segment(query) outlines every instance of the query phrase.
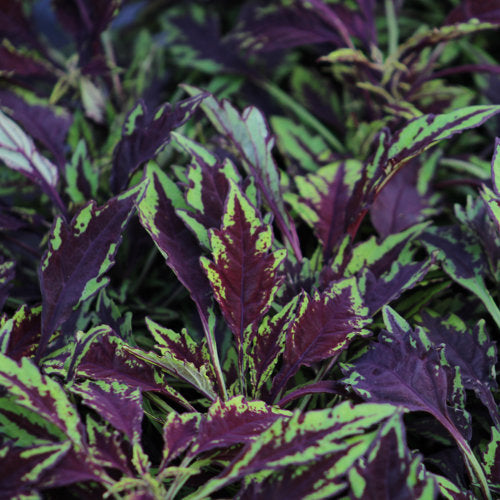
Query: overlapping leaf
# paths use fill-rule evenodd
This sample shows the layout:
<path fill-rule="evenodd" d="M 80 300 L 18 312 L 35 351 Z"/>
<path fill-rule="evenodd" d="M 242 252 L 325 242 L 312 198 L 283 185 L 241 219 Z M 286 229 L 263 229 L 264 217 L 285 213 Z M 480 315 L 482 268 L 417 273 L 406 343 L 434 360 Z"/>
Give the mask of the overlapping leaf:
<path fill-rule="evenodd" d="M 355 278 L 349 278 L 339 281 L 333 282 L 327 290 L 322 293 L 317 292 L 311 297 L 306 293 L 302 294 L 297 307 L 296 319 L 291 324 L 286 337 L 282 368 L 273 381 L 273 391 L 275 395 L 285 387 L 289 379 L 298 371 L 301 366 L 310 366 L 314 363 L 336 356 L 346 349 L 354 338 L 371 334 L 365 327 L 371 322 L 368 316 L 368 310 L 364 304 Z"/>
<path fill-rule="evenodd" d="M 257 186 L 274 215 L 278 227 L 291 246 L 297 258 L 301 259 L 301 252 L 295 227 L 285 207 L 280 185 L 279 171 L 271 154 L 274 141 L 264 117 L 258 109 L 251 106 L 246 108 L 241 115 L 226 99 L 219 103 L 212 95 L 203 100 L 201 107 L 218 132 L 227 137 L 236 151 L 248 173 L 254 177 Z M 200 90 L 190 86 L 184 85 L 185 90 L 195 97 L 202 94 Z"/>
<path fill-rule="evenodd" d="M 455 440 L 470 467 L 471 474 L 475 475 L 479 481 L 484 494 L 489 498 L 489 493 L 484 472 L 467 441 L 470 437 L 470 424 L 464 405 L 464 391 L 459 370 L 452 371 L 427 337 L 422 328 L 412 331 L 406 321 L 387 306 L 384 310 L 385 323 L 389 331 L 379 336 L 379 343 L 355 362 L 354 366 L 345 370 L 350 375 L 345 381 L 354 391 L 364 399 L 377 402 L 403 406 L 411 411 L 423 411 L 431 414 L 448 430 Z"/>
<path fill-rule="evenodd" d="M 257 476 L 261 482 L 275 471 L 291 466 L 296 468 L 305 465 L 312 465 L 337 453 L 340 459 L 341 454 L 346 458 L 345 462 L 338 461 L 338 469 L 334 469 L 328 474 L 325 464 L 331 467 L 331 463 L 323 464 L 322 471 L 327 477 L 315 484 L 315 488 L 325 487 L 327 494 L 332 492 L 328 487 L 337 482 L 339 478 L 368 448 L 373 436 L 364 433 L 373 426 L 382 422 L 399 411 L 390 405 L 368 404 L 354 406 L 349 402 L 344 402 L 331 409 L 303 412 L 295 411 L 291 417 L 279 418 L 253 441 L 247 444 L 227 468 L 217 477 L 209 481 L 188 498 L 191 500 L 204 498 L 223 486 L 244 477 L 250 480 Z M 334 492 L 339 490 L 338 484 L 334 485 Z"/>
<path fill-rule="evenodd" d="M 431 342 L 437 346 L 441 344 L 445 345 L 445 355 L 448 362 L 453 366 L 459 366 L 465 388 L 476 391 L 478 396 L 488 409 L 491 417 L 496 426 L 500 429 L 500 417 L 497 406 L 491 391 L 497 389 L 495 367 L 497 360 L 497 352 L 496 345 L 490 340 L 485 328 L 484 321 L 480 321 L 473 329 L 469 329 L 461 319 L 454 315 L 441 319 L 425 314 L 422 319 L 422 323 Z"/>
<path fill-rule="evenodd" d="M 333 251 L 345 236 L 352 209 L 354 187 L 361 175 L 362 164 L 354 159 L 341 162 L 333 163 L 319 169 L 316 173 L 305 176 L 297 176 L 294 180 L 299 191 L 300 197 L 289 193 L 286 199 L 291 204 L 306 223 L 313 227 L 316 235 L 323 246 L 324 259 L 329 259 Z"/>
<path fill-rule="evenodd" d="M 115 148 L 113 155 L 113 169 L 111 183 L 113 192 L 118 193 L 127 185 L 129 177 L 140 165 L 154 158 L 159 149 L 169 142 L 172 130 L 179 127 L 189 119 L 206 96 L 203 92 L 196 96 L 179 102 L 173 107 L 168 103 L 153 112 L 148 111 L 144 102 L 139 101 L 133 109 L 128 114 L 123 127 L 122 138 Z"/>
<path fill-rule="evenodd" d="M 69 378 L 86 378 L 98 380 L 115 381 L 131 387 L 138 387 L 145 391 L 156 391 L 172 398 L 177 402 L 188 409 L 192 409 L 192 407 L 181 394 L 167 384 L 163 375 L 150 364 L 138 359 L 127 351 L 130 347 L 106 325 L 100 325 L 79 336 L 69 367 Z"/>
<path fill-rule="evenodd" d="M 75 306 L 93 295 L 108 284 L 109 279 L 103 275 L 114 265 L 114 258 L 122 237 L 122 233 L 133 212 L 135 201 L 143 195 L 145 185 L 141 184 L 109 201 L 101 207 L 97 207 L 95 202 L 91 202 L 81 209 L 68 225 L 60 216 L 54 222 L 51 233 L 48 250 L 44 256 L 39 270 L 40 284 L 43 295 L 42 312 L 42 335 L 37 356 L 42 355 L 54 330 L 67 318 Z"/>
<path fill-rule="evenodd" d="M 176 212 L 196 235 L 198 239 L 206 248 L 210 248 L 208 229 L 213 228 L 219 228 L 224 211 L 225 202 L 229 188 L 228 178 L 238 182 L 240 177 L 234 166 L 227 157 L 223 162 L 199 144 L 173 131 L 172 135 L 177 143 L 191 156 L 191 162 L 186 172 L 187 184 L 185 191 L 186 202 L 193 211 L 180 209 Z"/>
<path fill-rule="evenodd" d="M 193 235 L 176 213 L 176 209 L 189 209 L 184 200 L 181 192 L 174 182 L 154 164 L 150 163 L 146 168 L 145 176 L 149 181 L 144 198 L 140 202 L 137 207 L 141 222 L 150 235 L 169 265 L 183 285 L 187 288 L 202 314 L 206 314 L 211 304 L 209 283 L 199 264 L 199 259 L 202 253 L 201 249 Z"/>
<path fill-rule="evenodd" d="M 481 195 L 487 206 L 492 218 L 496 223 L 500 232 L 500 139 L 496 137 L 495 148 L 491 166 L 493 190 L 483 184 Z"/>
<path fill-rule="evenodd" d="M 443 269 L 452 279 L 476 295 L 481 300 L 496 322 L 500 327 L 500 309 L 493 299 L 485 283 L 484 276 L 488 266 L 487 258 L 477 238 L 457 225 L 446 227 L 430 227 L 423 236 L 423 243 L 430 251 L 435 251 Z"/>
<path fill-rule="evenodd" d="M 0 318 L 0 352 L 7 355 L 12 359 L 19 361 L 24 357 L 29 357 L 33 355 L 37 347 L 41 332 L 41 306 L 30 308 L 23 304 L 15 313 L 11 318 Z"/>
<path fill-rule="evenodd" d="M 433 477 L 424 468 L 421 455 L 413 455 L 409 449 L 406 442 L 404 425 L 401 416 L 397 414 L 381 426 L 376 437 L 367 452 L 349 472 L 351 498 L 360 498 L 370 500 L 376 500 L 383 496 L 387 498 L 400 498 L 425 499 L 436 498 L 437 492 L 437 484 Z"/>
<path fill-rule="evenodd" d="M 0 160 L 4 162 L 9 168 L 20 172 L 27 177 L 41 186 L 42 189 L 51 197 L 58 208 L 64 212 L 65 208 L 57 193 L 56 188 L 59 176 L 57 168 L 52 162 L 41 154 L 35 146 L 33 141 L 21 128 L 16 122 L 0 111 Z"/>
<path fill-rule="evenodd" d="M 139 443 L 142 432 L 141 428 L 143 413 L 141 404 L 142 400 L 140 389 L 115 381 L 109 381 L 100 380 L 94 381 L 86 380 L 80 383 L 74 383 L 69 388 L 72 393 L 81 397 L 83 403 L 93 409 L 115 428 L 121 431 L 127 436 L 131 443 Z"/>

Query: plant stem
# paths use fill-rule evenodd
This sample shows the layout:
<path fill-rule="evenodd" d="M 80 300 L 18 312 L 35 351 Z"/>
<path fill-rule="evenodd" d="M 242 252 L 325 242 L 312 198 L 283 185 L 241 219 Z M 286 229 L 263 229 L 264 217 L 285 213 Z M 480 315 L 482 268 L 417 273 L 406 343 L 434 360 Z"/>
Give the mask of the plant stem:
<path fill-rule="evenodd" d="M 388 33 L 388 55 L 391 56 L 397 53 L 398 47 L 398 39 L 399 37 L 397 21 L 393 0 L 385 0 L 385 9 L 387 25 Z"/>

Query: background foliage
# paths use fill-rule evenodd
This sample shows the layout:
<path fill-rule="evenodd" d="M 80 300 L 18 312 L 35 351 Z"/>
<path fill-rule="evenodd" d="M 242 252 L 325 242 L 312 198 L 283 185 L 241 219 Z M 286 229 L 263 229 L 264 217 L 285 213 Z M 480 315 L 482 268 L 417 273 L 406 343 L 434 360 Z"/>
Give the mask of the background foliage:
<path fill-rule="evenodd" d="M 493 498 L 500 493 L 500 419 L 496 373 L 500 312 L 500 129 L 499 2 L 400 0 L 234 2 L 230 1 L 0 1 L 0 331 L 0 497 L 5 498 L 354 498 L 447 498 Z"/>

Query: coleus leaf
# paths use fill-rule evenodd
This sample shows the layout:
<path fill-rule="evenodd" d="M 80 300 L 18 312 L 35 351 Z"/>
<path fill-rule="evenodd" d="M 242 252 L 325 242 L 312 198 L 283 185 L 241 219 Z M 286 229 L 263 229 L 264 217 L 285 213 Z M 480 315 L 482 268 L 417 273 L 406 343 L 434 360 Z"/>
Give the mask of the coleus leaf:
<path fill-rule="evenodd" d="M 78 336 L 72 357 L 68 364 L 69 366 L 67 376 L 69 380 L 83 378 L 99 380 L 110 380 L 125 384 L 131 387 L 137 387 L 144 391 L 157 391 L 173 399 L 182 406 L 192 410 L 192 405 L 177 391 L 168 385 L 163 375 L 150 364 L 138 359 L 130 354 L 127 349 L 131 349 L 108 325 L 100 325 Z"/>
<path fill-rule="evenodd" d="M 0 480 L 0 487 L 4 498 L 37 498 L 36 490 L 40 486 L 40 482 L 50 469 L 57 467 L 71 448 L 71 441 L 64 441 L 60 443 L 41 444 L 23 448 L 7 445 L 0 448 L 0 466 L 2 469 L 2 474 Z"/>
<path fill-rule="evenodd" d="M 345 474 L 348 468 L 366 451 L 373 436 L 363 434 L 371 427 L 378 424 L 399 411 L 390 405 L 376 404 L 365 404 L 354 406 L 348 401 L 329 409 L 304 412 L 296 411 L 289 417 L 283 417 L 278 419 L 254 440 L 246 445 L 227 468 L 217 477 L 209 481 L 188 498 L 192 500 L 204 498 L 223 486 L 242 478 L 252 479 L 252 474 L 261 481 L 268 477 L 275 471 L 291 466 L 296 468 L 305 465 L 313 465 L 318 461 L 337 453 L 336 462 L 341 455 L 346 458 L 345 462 L 340 461 L 338 468 L 326 477 L 322 484 L 315 484 L 315 488 L 331 486 L 337 479 L 336 475 Z M 338 484 L 333 484 L 335 492 L 339 490 Z M 334 464 L 328 463 L 330 468 Z"/>
<path fill-rule="evenodd" d="M 432 172 L 437 165 L 435 156 L 421 164 L 414 159 L 410 160 L 406 168 L 400 170 L 386 185 L 376 198 L 370 210 L 370 216 L 372 223 L 380 236 L 385 238 L 390 234 L 400 232 L 423 221 L 435 212 L 432 205 L 430 181 Z"/>
<path fill-rule="evenodd" d="M 48 249 L 43 258 L 39 270 L 40 285 L 42 293 L 42 336 L 37 354 L 38 358 L 43 354 L 50 337 L 61 323 L 68 318 L 73 308 L 95 294 L 109 283 L 109 278 L 103 275 L 114 265 L 114 257 L 121 241 L 122 233 L 135 208 L 134 203 L 144 194 L 145 182 L 114 198 L 101 207 L 97 207 L 94 201 L 90 202 L 77 213 L 68 225 L 61 217 L 56 218 L 51 231 Z"/>
<path fill-rule="evenodd" d="M 423 411 L 429 413 L 447 429 L 456 442 L 466 461 L 472 480 L 476 476 L 486 497 L 491 499 L 483 469 L 471 449 L 466 438 L 455 424 L 456 413 L 464 415 L 465 411 L 463 407 L 455 409 L 448 405 L 448 400 L 463 404 L 464 392 L 458 369 L 454 375 L 428 338 L 423 329 L 418 327 L 414 332 L 405 320 L 386 305 L 384 309 L 384 319 L 388 332 L 380 335 L 376 346 L 358 359 L 352 367 L 344 369 L 349 376 L 343 381 L 361 397 L 371 401 L 402 406 L 411 411 Z"/>
<path fill-rule="evenodd" d="M 35 353 L 41 333 L 41 306 L 37 306 L 31 308 L 24 304 L 16 311 L 12 317 L 8 319 L 5 317 L 0 318 L 0 351 L 16 361 L 20 361 L 24 357 L 30 357 Z"/>
<path fill-rule="evenodd" d="M 328 260 L 337 246 L 344 237 L 346 233 L 351 211 L 352 198 L 354 187 L 361 175 L 363 165 L 354 159 L 340 162 L 336 162 L 320 168 L 316 173 L 295 177 L 294 181 L 299 191 L 299 196 L 289 193 L 285 198 L 293 207 L 306 223 L 312 227 L 323 248 L 324 259 Z"/>
<path fill-rule="evenodd" d="M 211 307 L 210 288 L 208 281 L 199 264 L 199 260 L 202 251 L 194 236 L 177 214 L 177 209 L 184 209 L 189 210 L 180 190 L 172 180 L 153 163 L 149 163 L 145 170 L 145 177 L 149 182 L 143 199 L 138 203 L 137 207 L 141 223 L 150 235 L 169 266 L 174 272 L 181 283 L 187 288 L 201 315 L 207 316 L 207 311 Z"/>
<path fill-rule="evenodd" d="M 482 461 L 486 475 L 490 484 L 492 491 L 498 494 L 500 493 L 500 431 L 497 427 L 493 427 L 491 430 L 492 435 L 491 440 L 482 452 Z"/>
<path fill-rule="evenodd" d="M 457 225 L 445 227 L 432 227 L 427 230 L 422 237 L 423 244 L 430 250 L 434 251 L 444 271 L 456 282 L 476 295 L 482 302 L 497 324 L 500 326 L 500 310 L 491 295 L 484 281 L 484 275 L 488 265 L 483 249 L 477 239 L 469 233 L 464 231 Z"/>
<path fill-rule="evenodd" d="M 66 209 L 59 197 L 56 188 L 59 176 L 57 167 L 37 150 L 33 141 L 21 128 L 16 122 L 0 111 L 0 158 L 8 167 L 21 173 L 40 186 L 45 193 L 53 200 L 57 207 L 65 213 Z"/>
<path fill-rule="evenodd" d="M 237 396 L 224 401 L 219 400 L 213 403 L 200 421 L 196 439 L 187 454 L 192 457 L 201 453 L 218 448 L 225 448 L 238 444 L 251 442 L 260 436 L 264 430 L 268 428 L 277 420 L 292 415 L 289 411 L 270 406 L 261 401 L 248 401 L 242 396 Z"/>
<path fill-rule="evenodd" d="M 391 137 L 388 131 L 384 129 L 379 135 L 377 147 L 362 176 L 355 188 L 357 207 L 351 218 L 348 231 L 351 236 L 355 235 L 364 216 L 378 194 L 397 171 L 408 161 L 439 142 L 465 130 L 479 126 L 493 116 L 500 112 L 500 106 L 469 106 L 451 112 L 436 115 L 430 114 L 413 119 Z"/>
<path fill-rule="evenodd" d="M 31 137 L 37 140 L 52 153 L 59 169 L 63 168 L 65 161 L 65 140 L 72 120 L 70 114 L 61 108 L 56 108 L 42 101 L 44 104 L 30 104 L 22 97 L 13 92 L 5 90 L 0 90 L 0 101 L 3 108 L 8 108 L 11 114 L 11 118 L 17 122 Z"/>
<path fill-rule="evenodd" d="M 245 337 L 245 359 L 248 364 L 248 368 L 250 380 L 249 388 L 253 397 L 259 397 L 264 385 L 270 378 L 279 360 L 279 357 L 285 348 L 285 342 L 286 334 L 295 319 L 297 312 L 297 307 L 301 302 L 301 295 L 297 295 L 277 313 L 272 316 L 270 315 L 265 316 L 262 321 L 251 324 L 251 330 Z"/>
<path fill-rule="evenodd" d="M 199 342 L 195 341 L 189 334 L 185 327 L 180 334 L 170 329 L 163 327 L 149 318 L 145 318 L 148 329 L 156 342 L 155 348 L 161 353 L 161 361 L 159 365 L 177 375 L 181 378 L 191 383 L 205 394 L 209 396 L 212 401 L 217 396 L 213 386 L 216 382 L 216 374 L 213 367 L 206 339 L 205 337 Z"/>
<path fill-rule="evenodd" d="M 73 393 L 81 397 L 83 404 L 93 409 L 115 428 L 121 431 L 127 436 L 131 443 L 139 444 L 142 433 L 141 425 L 143 416 L 141 392 L 139 388 L 130 386 L 116 381 L 97 380 L 97 381 L 84 380 L 83 382 L 73 383 L 69 386 L 69 390 Z"/>
<path fill-rule="evenodd" d="M 281 191 L 279 173 L 277 166 L 271 153 L 274 141 L 264 117 L 258 109 L 252 106 L 247 107 L 241 115 L 226 99 L 219 103 L 212 95 L 203 100 L 201 107 L 217 131 L 227 137 L 236 151 L 246 170 L 255 180 L 257 186 L 275 217 L 276 222 L 283 235 L 290 244 L 296 256 L 300 260 L 302 256 L 294 224 L 285 207 Z M 193 86 L 183 85 L 184 89 L 193 96 L 203 95 L 202 91 Z"/>
<path fill-rule="evenodd" d="M 77 3 L 67 2 L 59 0 L 54 0 L 53 4 L 58 20 L 73 37 L 77 45 L 79 54 L 79 62 L 80 66 L 85 66 L 89 64 L 92 58 L 100 56 L 102 51 L 101 34 L 107 27 L 116 13 L 120 4 L 120 0 L 106 0 L 102 2 L 95 2 L 91 0 L 84 0 Z"/>
<path fill-rule="evenodd" d="M 500 139 L 496 137 L 494 154 L 492 160 L 491 172 L 493 189 L 491 189 L 484 184 L 481 191 L 481 196 L 485 202 L 493 220 L 496 224 L 499 231 L 500 231 Z"/>
<path fill-rule="evenodd" d="M 128 476 L 133 476 L 134 472 L 134 468 L 131 459 L 133 455 L 133 451 L 131 443 L 123 438 L 123 433 L 106 423 L 96 422 L 91 415 L 87 415 L 86 424 L 86 431 L 88 438 L 89 451 L 92 456 L 93 461 L 103 467 L 116 469 Z"/>
<path fill-rule="evenodd" d="M 281 370 L 273 381 L 273 395 L 278 394 L 286 385 L 289 379 L 298 371 L 301 366 L 310 366 L 314 363 L 337 356 L 348 347 L 351 341 L 356 337 L 370 335 L 370 331 L 365 328 L 371 321 L 368 317 L 368 310 L 364 304 L 355 278 L 352 277 L 334 282 L 323 293 L 315 292 L 312 297 L 303 291 L 298 307 L 296 319 L 292 322 L 287 332 Z"/>
<path fill-rule="evenodd" d="M 201 244 L 210 249 L 208 229 L 213 228 L 219 228 L 224 211 L 226 197 L 229 190 L 228 178 L 237 182 L 241 181 L 240 176 L 232 162 L 227 157 L 221 162 L 216 156 L 199 144 L 173 131 L 172 136 L 177 144 L 191 156 L 191 161 L 186 173 L 187 183 L 185 191 L 185 199 L 191 210 L 178 209 L 177 213 L 196 235 Z"/>
<path fill-rule="evenodd" d="M 480 245 L 487 263 L 485 271 L 493 281 L 500 282 L 500 231 L 497 230 L 495 222 L 491 218 L 486 204 L 484 199 L 468 195 L 465 206 L 456 204 L 454 208 L 455 216 L 460 223 L 462 229 L 476 240 Z"/>
<path fill-rule="evenodd" d="M 355 466 L 349 470 L 350 487 L 351 493 L 349 498 L 361 498 L 369 500 L 374 500 L 382 498 L 400 498 L 425 499 L 436 498 L 437 492 L 437 484 L 433 476 L 426 471 L 422 461 L 422 455 L 413 455 L 408 447 L 405 436 L 405 429 L 401 414 L 396 414 L 380 426 L 377 434 L 365 456 L 359 459 Z"/>
<path fill-rule="evenodd" d="M 214 320 L 210 286 L 206 276 L 202 270 L 199 261 L 202 254 L 202 250 L 195 237 L 176 212 L 182 209 L 189 210 L 180 190 L 174 182 L 153 163 L 149 163 L 145 170 L 145 178 L 149 181 L 144 198 L 137 205 L 139 215 L 141 223 L 151 236 L 157 247 L 165 258 L 167 264 L 174 272 L 181 283 L 185 286 L 196 305 L 203 327 L 221 393 L 225 394 L 225 386 L 222 374 L 214 337 Z"/>
<path fill-rule="evenodd" d="M 249 201 L 234 181 L 230 181 L 230 187 L 226 202 L 222 224 L 220 230 L 214 229 L 210 230 L 210 240 L 213 251 L 213 262 L 202 256 L 200 261 L 206 273 L 222 312 L 236 340 L 238 350 L 240 370 L 244 370 L 244 347 L 247 329 L 251 329 L 252 325 L 259 322 L 268 310 L 283 278 L 278 269 L 286 255 L 286 250 L 282 249 L 271 252 L 273 237 L 271 226 L 264 223 L 256 209 Z"/>
<path fill-rule="evenodd" d="M 447 24 L 457 23 L 467 21 L 473 19 L 477 19 L 482 22 L 495 23 L 500 23 L 500 7 L 497 0 L 484 0 L 481 2 L 476 2 L 472 0 L 462 0 L 448 15 L 446 21 Z"/>
<path fill-rule="evenodd" d="M 494 423 L 500 430 L 500 417 L 497 405 L 491 392 L 497 388 L 495 369 L 497 358 L 497 352 L 496 345 L 489 339 L 483 319 L 471 331 L 461 319 L 454 315 L 444 318 L 438 318 L 425 313 L 422 317 L 422 325 L 425 329 L 430 340 L 436 346 L 443 344 L 445 348 L 445 355 L 448 362 L 453 366 L 459 366 L 463 380 L 464 387 L 474 391 L 487 408 Z"/>
<path fill-rule="evenodd" d="M 129 177 L 140 165 L 154 158 L 158 151 L 170 141 L 170 132 L 183 124 L 190 118 L 207 95 L 205 92 L 177 103 L 173 107 L 168 103 L 164 104 L 153 113 L 149 111 L 143 101 L 139 101 L 126 117 L 121 138 L 113 153 L 113 169 L 111 179 L 111 185 L 113 193 L 118 193 L 127 185 Z"/>
<path fill-rule="evenodd" d="M 17 405 L 36 414 L 38 424 L 47 429 L 49 433 L 56 433 L 54 438 L 65 436 L 72 444 L 72 448 L 77 451 L 82 450 L 85 445 L 83 439 L 83 427 L 76 409 L 71 403 L 62 387 L 55 381 L 41 373 L 31 360 L 24 358 L 19 362 L 15 361 L 0 353 L 0 361 L 2 368 L 0 372 L 0 383 L 11 397 L 11 405 Z"/>
<path fill-rule="evenodd" d="M 280 3 L 266 9 L 255 8 L 246 13 L 246 17 L 242 19 L 242 26 L 237 34 L 242 40 L 242 47 L 257 52 L 264 52 L 280 50 L 306 44 L 328 43 L 336 46 L 351 45 L 350 37 L 354 36 L 367 45 L 376 44 L 376 34 L 374 22 L 374 4 L 369 1 L 358 2 L 359 6 L 355 9 L 342 4 L 330 4 L 321 0 L 315 0 L 308 2 L 300 0 L 290 3 Z"/>

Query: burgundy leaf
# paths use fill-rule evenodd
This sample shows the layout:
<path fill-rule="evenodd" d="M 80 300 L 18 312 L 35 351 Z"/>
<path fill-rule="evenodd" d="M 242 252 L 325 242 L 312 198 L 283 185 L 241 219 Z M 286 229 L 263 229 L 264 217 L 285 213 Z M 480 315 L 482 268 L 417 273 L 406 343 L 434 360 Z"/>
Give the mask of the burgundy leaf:
<path fill-rule="evenodd" d="M 207 275 L 222 313 L 235 337 L 238 346 L 240 369 L 243 365 L 243 352 L 245 343 L 249 341 L 245 332 L 253 323 L 258 323 L 268 310 L 283 278 L 277 269 L 286 255 L 286 250 L 271 251 L 273 236 L 271 227 L 263 222 L 257 210 L 249 201 L 234 182 L 230 181 L 231 186 L 226 203 L 222 226 L 220 230 L 210 230 L 210 240 L 213 251 L 213 262 L 202 256 L 201 263 Z"/>
<path fill-rule="evenodd" d="M 163 437 L 164 441 L 163 458 L 160 470 L 167 466 L 173 460 L 186 450 L 193 442 L 198 434 L 200 422 L 203 416 L 199 413 L 189 413 L 179 414 L 172 412 L 167 415 L 163 429 Z"/>
<path fill-rule="evenodd" d="M 310 366 L 314 363 L 338 355 L 349 346 L 350 342 L 356 337 L 370 335 L 369 331 L 365 327 L 372 321 L 367 317 L 368 311 L 361 298 L 357 283 L 354 277 L 332 283 L 328 289 L 321 294 L 317 292 L 311 297 L 303 292 L 296 319 L 291 325 L 286 334 L 285 350 L 283 356 L 283 365 L 280 372 L 273 381 L 273 394 L 278 394 L 292 376 L 298 371 L 301 366 Z"/>
<path fill-rule="evenodd" d="M 108 327 L 103 325 L 95 328 L 87 332 L 78 339 L 69 371 L 68 378 L 87 378 L 99 380 L 110 380 L 125 384 L 132 387 L 137 387 L 144 391 L 156 391 L 168 396 L 177 398 L 176 392 L 169 388 L 163 376 L 149 364 L 142 361 L 133 356 L 126 350 L 127 344 Z M 186 406 L 182 397 L 177 401 Z M 187 404 L 188 409 L 192 409 L 191 405 Z"/>
<path fill-rule="evenodd" d="M 206 415 L 200 422 L 196 439 L 189 452 L 190 457 L 204 452 L 218 448 L 224 448 L 239 444 L 251 442 L 278 419 L 290 416 L 290 412 L 267 405 L 260 401 L 248 401 L 241 396 L 236 396 L 224 402 L 219 400 L 210 407 Z"/>
<path fill-rule="evenodd" d="M 410 160 L 407 166 L 396 174 L 386 185 L 375 200 L 370 210 L 371 221 L 380 236 L 384 238 L 390 234 L 400 232 L 422 221 L 428 216 L 432 214 L 428 192 L 422 193 L 417 183 L 422 167 L 414 160 Z"/>
<path fill-rule="evenodd" d="M 138 211 L 141 223 L 152 237 L 156 245 L 166 260 L 167 265 L 172 268 L 179 280 L 189 291 L 193 300 L 197 305 L 201 314 L 206 316 L 208 310 L 211 306 L 211 292 L 208 280 L 202 270 L 199 261 L 202 251 L 195 237 L 176 213 L 176 209 L 186 207 L 182 195 L 176 185 L 158 168 L 151 164 L 146 168 L 145 176 L 149 181 L 145 196 L 138 205 Z"/>

